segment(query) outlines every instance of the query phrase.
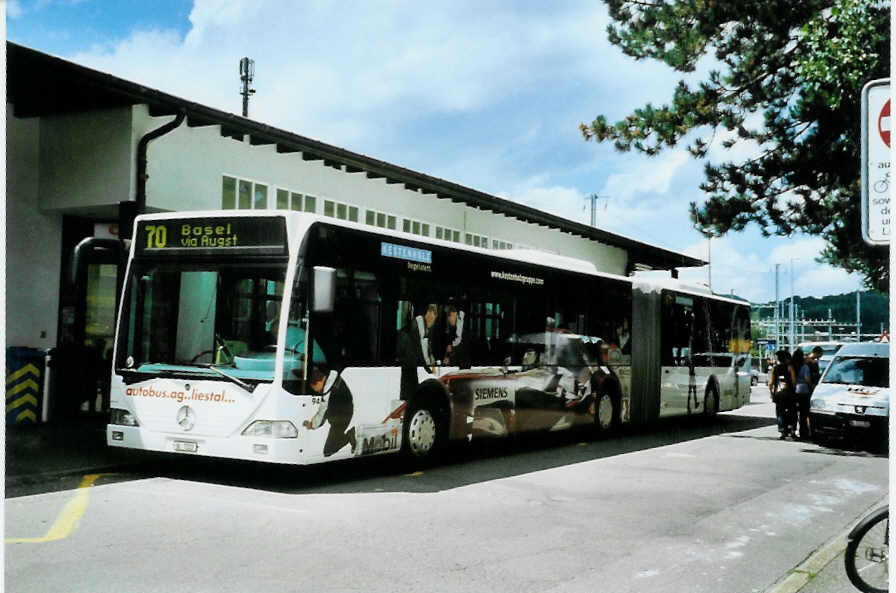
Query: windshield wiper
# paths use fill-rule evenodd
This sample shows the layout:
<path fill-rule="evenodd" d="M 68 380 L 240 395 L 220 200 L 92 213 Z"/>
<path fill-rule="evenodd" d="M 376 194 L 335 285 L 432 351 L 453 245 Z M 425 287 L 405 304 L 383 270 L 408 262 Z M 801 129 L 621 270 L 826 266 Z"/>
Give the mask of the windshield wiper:
<path fill-rule="evenodd" d="M 223 371 L 209 363 L 210 364 L 197 364 L 198 367 L 211 370 L 216 373 L 237 384 L 245 390 L 251 393 L 254 391 L 254 387 L 238 378 Z"/>

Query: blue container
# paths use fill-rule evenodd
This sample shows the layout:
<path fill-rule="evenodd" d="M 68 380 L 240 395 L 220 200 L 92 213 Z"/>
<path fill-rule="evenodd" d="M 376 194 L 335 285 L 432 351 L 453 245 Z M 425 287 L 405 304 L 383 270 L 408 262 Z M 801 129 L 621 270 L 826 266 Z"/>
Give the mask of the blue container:
<path fill-rule="evenodd" d="M 8 347 L 6 351 L 6 425 L 35 424 L 40 421 L 42 396 L 45 368 L 45 350 L 23 347 Z"/>

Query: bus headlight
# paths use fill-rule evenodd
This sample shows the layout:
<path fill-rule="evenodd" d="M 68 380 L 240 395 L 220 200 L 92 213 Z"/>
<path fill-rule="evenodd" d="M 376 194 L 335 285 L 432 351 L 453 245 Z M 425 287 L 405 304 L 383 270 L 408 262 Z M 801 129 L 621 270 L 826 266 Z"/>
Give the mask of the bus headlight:
<path fill-rule="evenodd" d="M 112 408 L 110 411 L 110 424 L 138 427 L 139 424 L 135 416 L 130 412 L 126 410 Z"/>
<path fill-rule="evenodd" d="M 276 438 L 297 438 L 298 432 L 293 422 L 286 421 L 256 420 L 249 425 L 241 434 L 244 436 Z"/>

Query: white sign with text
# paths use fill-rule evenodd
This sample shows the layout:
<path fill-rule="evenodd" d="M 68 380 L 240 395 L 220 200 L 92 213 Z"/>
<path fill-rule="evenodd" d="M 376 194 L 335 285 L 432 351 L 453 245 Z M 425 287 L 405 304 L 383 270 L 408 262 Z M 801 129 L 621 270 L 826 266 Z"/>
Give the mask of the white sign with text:
<path fill-rule="evenodd" d="M 888 245 L 890 241 L 890 187 L 891 183 L 890 166 L 891 162 L 890 151 L 890 92 L 889 79 L 878 79 L 866 84 L 862 92 L 862 226 L 863 239 L 868 243 L 874 245 Z"/>

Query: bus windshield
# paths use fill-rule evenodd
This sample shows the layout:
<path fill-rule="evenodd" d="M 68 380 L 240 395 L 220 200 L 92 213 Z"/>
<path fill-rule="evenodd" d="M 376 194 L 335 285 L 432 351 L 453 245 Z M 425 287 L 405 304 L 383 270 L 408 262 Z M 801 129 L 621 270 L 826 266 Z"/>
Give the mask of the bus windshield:
<path fill-rule="evenodd" d="M 133 261 L 120 329 L 116 367 L 120 370 L 156 373 L 201 372 L 208 375 L 212 367 L 219 368 L 229 375 L 241 378 L 268 381 L 273 379 L 274 358 L 286 267 L 284 263 L 229 263 L 215 262 L 183 263 L 179 261 L 150 259 Z"/>

